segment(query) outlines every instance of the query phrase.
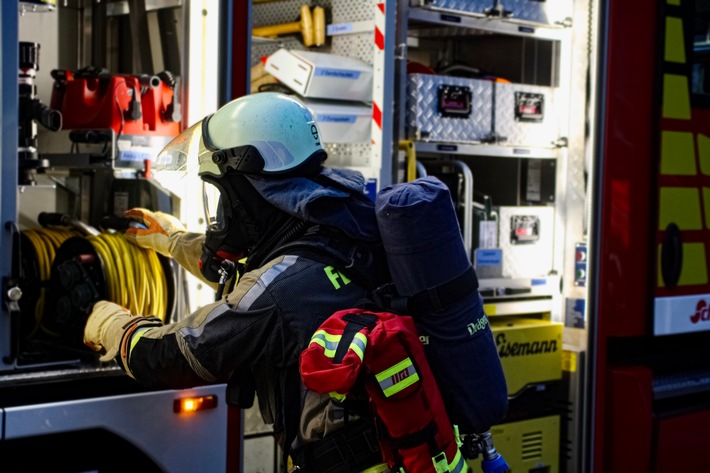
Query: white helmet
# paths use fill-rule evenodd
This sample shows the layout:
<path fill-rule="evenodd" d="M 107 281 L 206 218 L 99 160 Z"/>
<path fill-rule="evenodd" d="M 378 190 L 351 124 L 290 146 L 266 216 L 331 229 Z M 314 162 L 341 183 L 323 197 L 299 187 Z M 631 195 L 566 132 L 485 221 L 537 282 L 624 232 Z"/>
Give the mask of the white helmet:
<path fill-rule="evenodd" d="M 182 133 L 165 147 L 158 158 L 158 163 L 186 164 L 197 156 L 200 176 L 209 175 L 219 178 L 231 170 L 249 174 L 298 174 L 304 167 L 318 169 L 326 156 L 321 144 L 319 130 L 312 112 L 295 98 L 281 93 L 263 92 L 238 98 L 226 104 L 216 112 Z"/>
<path fill-rule="evenodd" d="M 175 169 L 192 169 L 196 159 L 203 184 L 203 201 L 206 220 L 208 224 L 201 262 L 202 273 L 208 280 L 216 281 L 219 277 L 215 261 L 222 259 L 237 260 L 255 247 L 266 233 L 277 230 L 270 228 L 280 222 L 275 216 L 276 207 L 262 198 L 252 186 L 246 176 L 251 175 L 272 176 L 276 179 L 283 177 L 319 175 L 327 155 L 321 145 L 319 131 L 312 112 L 296 99 L 281 93 L 265 92 L 245 96 L 234 100 L 182 133 L 166 146 L 157 159 L 157 166 Z"/>

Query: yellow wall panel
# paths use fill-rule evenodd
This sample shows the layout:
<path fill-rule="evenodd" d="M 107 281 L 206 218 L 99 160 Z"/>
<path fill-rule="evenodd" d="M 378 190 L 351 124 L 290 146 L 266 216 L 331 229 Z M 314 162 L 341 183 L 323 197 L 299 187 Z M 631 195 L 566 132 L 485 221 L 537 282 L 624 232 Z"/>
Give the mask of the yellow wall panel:
<path fill-rule="evenodd" d="M 710 175 L 710 137 L 699 133 L 697 136 L 697 142 L 700 170 L 703 175 Z"/>
<path fill-rule="evenodd" d="M 704 214 L 705 228 L 710 230 L 710 188 L 704 186 L 702 190 L 703 204 Z"/>
<path fill-rule="evenodd" d="M 674 119 L 691 119 L 690 98 L 687 77 L 682 75 L 670 74 L 664 74 L 663 87 L 663 118 Z"/>
<path fill-rule="evenodd" d="M 666 31 L 664 57 L 665 61 L 677 63 L 686 63 L 682 19 L 674 17 L 666 17 Z"/>
<path fill-rule="evenodd" d="M 680 230 L 698 230 L 702 229 L 702 218 L 700 200 L 700 191 L 696 188 L 664 187 L 660 189 L 659 212 L 659 230 L 664 230 L 669 223 L 674 223 L 678 226 Z"/>
<path fill-rule="evenodd" d="M 695 163 L 695 157 L 694 138 L 692 133 L 686 132 L 678 132 L 662 131 L 661 150 L 661 174 L 666 175 L 696 175 L 697 171 Z M 706 145 L 710 145 L 709 141 Z"/>

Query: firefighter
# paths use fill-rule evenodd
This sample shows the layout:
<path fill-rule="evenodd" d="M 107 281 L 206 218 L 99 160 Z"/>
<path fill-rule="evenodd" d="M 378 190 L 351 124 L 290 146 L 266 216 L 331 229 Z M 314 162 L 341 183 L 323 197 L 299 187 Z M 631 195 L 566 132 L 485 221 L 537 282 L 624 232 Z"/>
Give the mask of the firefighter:
<path fill-rule="evenodd" d="M 346 412 L 328 397 L 304 389 L 299 372 L 299 356 L 320 324 L 336 311 L 356 306 L 387 274 L 385 259 L 378 249 L 380 239 L 372 201 L 364 193 L 364 179 L 360 173 L 323 166 L 326 156 L 313 114 L 297 100 L 284 94 L 265 92 L 238 98 L 182 133 L 162 151 L 157 161 L 183 167 L 198 159 L 200 176 L 203 181 L 208 228 L 205 234 L 188 233 L 173 216 L 136 208 L 126 213 L 147 228 L 127 230 L 129 241 L 170 257 L 216 289 L 225 281 L 230 264 L 238 266 L 237 281 L 221 298 L 177 322 L 164 324 L 152 317 L 140 317 L 111 302 L 97 301 L 83 331 L 85 344 L 102 355 L 101 360 L 115 359 L 126 373 L 140 383 L 153 388 L 185 388 L 212 383 L 227 383 L 229 401 L 248 408 L 255 392 L 264 422 L 272 424 L 284 452 L 285 465 L 292 461 L 305 471 L 321 471 L 341 464 L 339 471 L 362 471 L 381 462 L 367 417 L 356 409 Z M 330 456 L 331 446 L 344 443 L 351 447 L 345 456 Z M 349 431 L 347 440 L 339 439 L 338 432 Z M 346 423 L 360 428 L 339 429 Z"/>

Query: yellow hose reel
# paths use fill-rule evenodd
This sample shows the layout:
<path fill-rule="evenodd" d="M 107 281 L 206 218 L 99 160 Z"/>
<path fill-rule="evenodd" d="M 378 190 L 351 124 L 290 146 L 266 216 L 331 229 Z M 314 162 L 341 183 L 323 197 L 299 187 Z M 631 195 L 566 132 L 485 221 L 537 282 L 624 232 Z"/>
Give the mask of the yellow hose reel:
<path fill-rule="evenodd" d="M 38 228 L 23 231 L 23 245 L 26 250 L 25 273 L 34 275 L 24 282 L 32 296 L 26 300 L 23 312 L 24 337 L 38 337 L 79 348 L 83 348 L 82 338 L 84 325 L 95 302 L 99 300 L 108 300 L 127 308 L 135 315 L 154 315 L 165 321 L 169 320 L 175 305 L 175 277 L 170 261 L 153 251 L 141 248 L 128 242 L 121 232 L 102 232 L 97 235 L 80 236 L 77 232 L 54 229 Z M 30 285 L 37 290 L 29 290 Z"/>

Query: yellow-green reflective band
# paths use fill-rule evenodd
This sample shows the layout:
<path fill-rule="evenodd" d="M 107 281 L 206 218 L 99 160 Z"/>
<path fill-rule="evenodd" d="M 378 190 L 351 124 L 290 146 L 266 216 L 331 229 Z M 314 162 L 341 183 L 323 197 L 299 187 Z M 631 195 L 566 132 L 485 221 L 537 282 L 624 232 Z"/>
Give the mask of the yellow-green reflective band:
<path fill-rule="evenodd" d="M 330 358 L 334 358 L 338 346 L 342 338 L 342 335 L 336 334 L 330 334 L 323 330 L 318 330 L 311 338 L 310 344 L 316 344 L 320 346 L 324 349 L 324 355 Z M 349 347 L 349 349 L 356 353 L 362 362 L 364 357 L 364 353 L 367 343 L 367 339 L 365 335 L 361 333 L 356 333 Z"/>
<path fill-rule="evenodd" d="M 341 338 L 341 335 L 336 335 L 330 334 L 322 330 L 317 330 L 314 334 L 309 345 L 314 343 L 320 346 L 324 349 L 324 355 L 329 358 L 333 358 L 339 342 Z"/>
<path fill-rule="evenodd" d="M 346 394 L 341 394 L 337 392 L 330 392 L 329 395 L 332 398 L 336 400 L 341 402 L 345 400 L 346 398 Z"/>
<path fill-rule="evenodd" d="M 454 459 L 451 463 L 447 463 L 447 459 L 445 453 L 443 452 L 432 458 L 436 473 L 464 473 L 468 472 L 468 467 L 459 449 L 457 449 Z"/>
<path fill-rule="evenodd" d="M 395 365 L 377 374 L 376 378 L 385 396 L 389 397 L 403 390 L 412 385 L 419 380 L 418 374 L 414 368 L 410 358 L 408 357 Z"/>
<path fill-rule="evenodd" d="M 468 472 L 468 467 L 465 460 L 462 455 L 458 448 L 452 463 L 449 464 L 448 468 L 450 473 L 464 473 Z"/>
<path fill-rule="evenodd" d="M 364 353 L 367 343 L 367 339 L 365 335 L 359 332 L 354 335 L 353 340 L 348 348 L 357 354 L 361 361 L 362 361 L 364 357 Z"/>
<path fill-rule="evenodd" d="M 360 473 L 386 473 L 390 472 L 390 471 L 386 463 L 381 463 L 361 471 Z"/>
<path fill-rule="evenodd" d="M 135 331 L 132 335 L 131 337 L 129 350 L 127 358 L 130 359 L 130 355 L 133 349 L 137 342 L 148 329 L 150 327 L 145 327 L 147 328 L 140 328 Z"/>
<path fill-rule="evenodd" d="M 126 360 L 122 363 L 124 366 L 127 374 L 132 378 L 134 377 L 129 367 L 129 362 L 132 351 L 138 341 L 142 336 L 150 327 L 145 327 L 143 328 L 139 328 L 135 330 L 131 337 L 129 344 L 128 352 L 126 358 Z"/>

